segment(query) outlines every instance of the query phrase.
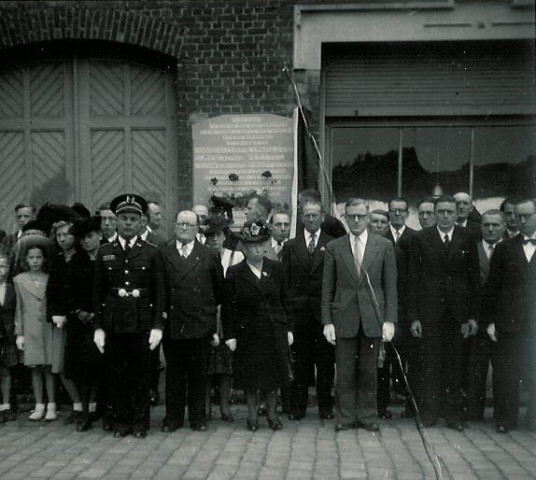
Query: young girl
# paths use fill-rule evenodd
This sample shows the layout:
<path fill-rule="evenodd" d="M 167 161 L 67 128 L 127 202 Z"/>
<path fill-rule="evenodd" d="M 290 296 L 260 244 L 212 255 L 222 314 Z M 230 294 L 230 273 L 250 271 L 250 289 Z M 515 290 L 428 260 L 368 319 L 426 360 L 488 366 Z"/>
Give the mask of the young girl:
<path fill-rule="evenodd" d="M 50 242 L 46 237 L 35 235 L 26 244 L 24 256 L 28 271 L 19 274 L 13 278 L 17 301 L 15 317 L 15 324 L 16 344 L 19 349 L 24 351 L 24 365 L 30 366 L 32 374 L 32 384 L 36 405 L 29 419 L 35 421 L 44 419 L 48 421 L 56 420 L 55 385 L 55 378 L 51 371 L 51 367 L 53 352 L 53 325 L 46 321 L 46 288 L 48 280 L 48 275 L 44 270 L 44 265 L 48 257 Z M 46 412 L 43 398 L 43 378 L 44 376 L 48 401 Z"/>
<path fill-rule="evenodd" d="M 9 269 L 9 258 L 4 254 L 0 252 L 0 376 L 2 399 L 0 406 L 0 423 L 15 420 L 16 416 L 11 407 L 10 401 L 11 389 L 11 377 L 10 368 L 16 365 L 18 361 L 15 343 L 14 327 L 15 301 L 15 295 L 13 287 L 6 282 Z"/>

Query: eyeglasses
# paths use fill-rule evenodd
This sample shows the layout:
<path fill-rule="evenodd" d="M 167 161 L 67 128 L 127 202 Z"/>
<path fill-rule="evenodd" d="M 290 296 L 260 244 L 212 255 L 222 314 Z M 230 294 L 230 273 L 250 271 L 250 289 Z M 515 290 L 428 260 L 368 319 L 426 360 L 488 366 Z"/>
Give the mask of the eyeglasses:
<path fill-rule="evenodd" d="M 362 214 L 350 215 L 346 214 L 345 216 L 347 220 L 354 221 L 352 222 L 364 221 L 368 216 L 368 214 Z"/>
<path fill-rule="evenodd" d="M 397 215 L 401 215 L 407 213 L 407 209 L 389 209 L 389 212 Z"/>
<path fill-rule="evenodd" d="M 187 228 L 191 228 L 196 227 L 199 225 L 186 222 L 177 222 L 175 225 L 178 227 Z"/>

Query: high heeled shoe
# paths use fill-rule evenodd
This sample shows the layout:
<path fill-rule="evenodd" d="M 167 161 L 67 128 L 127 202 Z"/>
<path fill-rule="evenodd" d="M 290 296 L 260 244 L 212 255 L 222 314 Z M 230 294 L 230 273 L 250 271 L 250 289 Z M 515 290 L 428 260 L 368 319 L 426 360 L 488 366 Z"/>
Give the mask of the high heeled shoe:
<path fill-rule="evenodd" d="M 269 428 L 275 431 L 283 429 L 283 425 L 280 419 L 278 418 L 277 418 L 274 420 L 268 418 L 268 424 Z"/>
<path fill-rule="evenodd" d="M 247 419 L 247 427 L 250 431 L 254 432 L 258 430 L 258 420 L 253 421 L 249 419 Z"/>

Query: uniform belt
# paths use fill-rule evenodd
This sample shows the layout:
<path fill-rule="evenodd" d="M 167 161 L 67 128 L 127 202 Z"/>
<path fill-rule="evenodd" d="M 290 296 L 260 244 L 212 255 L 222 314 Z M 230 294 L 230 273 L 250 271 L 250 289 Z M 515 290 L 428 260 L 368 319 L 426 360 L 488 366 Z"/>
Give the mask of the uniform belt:
<path fill-rule="evenodd" d="M 115 296 L 122 298 L 128 297 L 132 297 L 136 298 L 149 296 L 149 288 L 137 288 L 133 289 L 117 288 L 113 288 L 112 291 Z"/>

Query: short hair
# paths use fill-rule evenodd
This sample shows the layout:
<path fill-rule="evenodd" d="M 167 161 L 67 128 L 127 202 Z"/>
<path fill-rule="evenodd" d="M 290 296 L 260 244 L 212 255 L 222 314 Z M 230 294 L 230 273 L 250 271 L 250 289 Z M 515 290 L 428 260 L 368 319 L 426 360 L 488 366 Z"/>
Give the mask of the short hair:
<path fill-rule="evenodd" d="M 488 215 L 499 215 L 505 224 L 507 220 L 506 217 L 506 216 L 503 211 L 502 211 L 498 209 L 490 209 L 482 213 L 480 221 L 482 224 L 483 218 L 484 216 Z"/>
<path fill-rule="evenodd" d="M 456 199 L 453 196 L 449 195 L 440 195 L 434 202 L 434 209 L 436 208 L 437 204 L 442 203 L 452 203 L 456 205 L 457 203 Z"/>
<path fill-rule="evenodd" d="M 259 205 L 265 210 L 267 214 L 270 214 L 272 210 L 272 204 L 270 200 L 266 196 L 262 195 L 257 195 L 252 198 L 252 200 L 256 200 Z"/>
<path fill-rule="evenodd" d="M 520 202 L 521 199 L 522 198 L 513 196 L 514 197 L 508 197 L 504 199 L 499 208 L 503 213 L 507 205 L 510 204 L 515 206 L 516 204 Z"/>
<path fill-rule="evenodd" d="M 430 196 L 424 196 L 420 198 L 416 206 L 417 206 L 417 210 L 422 204 L 426 203 L 430 203 L 435 206 L 435 202 L 436 200 L 434 197 Z"/>
<path fill-rule="evenodd" d="M 518 201 L 516 205 L 522 204 L 525 203 L 531 203 L 536 209 L 536 198 L 526 198 Z"/>
<path fill-rule="evenodd" d="M 356 206 L 365 205 L 368 213 L 369 207 L 369 205 L 367 201 L 363 199 L 353 197 L 348 199 L 348 200 L 345 204 L 345 211 L 350 207 Z"/>
<path fill-rule="evenodd" d="M 291 218 L 290 213 L 282 211 L 277 211 L 270 217 L 269 222 L 271 224 L 273 224 L 274 220 L 274 217 L 277 215 L 286 215 L 289 219 L 290 222 Z"/>
<path fill-rule="evenodd" d="M 158 201 L 154 200 L 147 200 L 147 205 L 151 204 L 155 205 L 160 206 L 160 203 Z"/>
<path fill-rule="evenodd" d="M 316 198 L 310 197 L 304 197 L 308 199 L 302 204 L 302 208 L 307 205 L 316 205 L 320 207 L 320 209 L 321 213 L 325 213 L 324 210 L 324 206 L 321 200 Z"/>
<path fill-rule="evenodd" d="M 320 193 L 317 190 L 313 189 L 306 189 L 299 193 L 299 199 L 306 198 L 317 201 L 321 203 L 322 202 Z"/>
<path fill-rule="evenodd" d="M 387 221 L 389 219 L 388 212 L 388 211 L 381 209 L 375 209 L 370 212 L 372 214 L 374 214 L 381 215 L 385 217 L 386 217 Z"/>
<path fill-rule="evenodd" d="M 14 209 L 15 213 L 18 212 L 19 209 L 24 208 L 30 208 L 33 214 L 37 213 L 36 212 L 36 208 L 34 205 L 27 202 L 22 202 L 18 204 L 17 204 Z"/>
<path fill-rule="evenodd" d="M 110 202 L 103 202 L 97 207 L 96 214 L 98 215 L 100 211 L 105 210 L 111 210 Z"/>
<path fill-rule="evenodd" d="M 409 204 L 408 200 L 402 197 L 395 197 L 391 199 L 390 199 L 388 203 L 389 209 L 391 204 L 391 203 L 396 201 L 399 202 L 404 202 L 406 206 L 406 209 L 409 209 Z"/>
<path fill-rule="evenodd" d="M 190 210 L 179 210 L 175 216 L 175 221 L 181 213 L 191 213 L 195 216 L 198 227 L 200 224 L 200 220 L 198 215 L 194 212 Z"/>

